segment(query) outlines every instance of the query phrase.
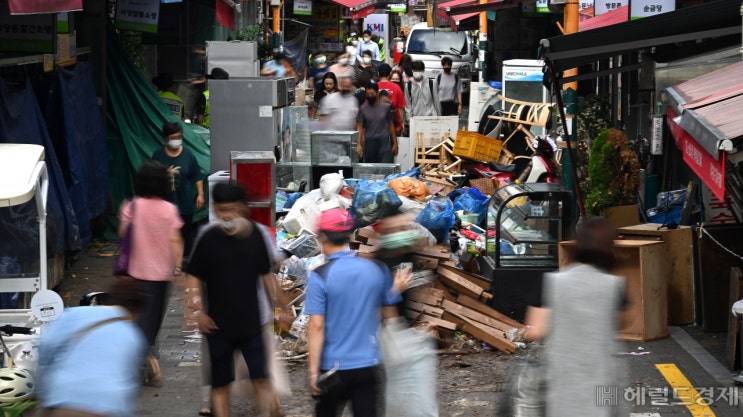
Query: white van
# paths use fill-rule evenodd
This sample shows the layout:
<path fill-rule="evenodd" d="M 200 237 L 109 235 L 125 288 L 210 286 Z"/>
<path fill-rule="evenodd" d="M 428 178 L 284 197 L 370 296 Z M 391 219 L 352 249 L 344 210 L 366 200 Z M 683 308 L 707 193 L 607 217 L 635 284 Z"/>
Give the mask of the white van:
<path fill-rule="evenodd" d="M 429 78 L 436 78 L 442 71 L 441 59 L 446 55 L 453 60 L 453 73 L 458 74 L 462 84 L 464 92 L 469 92 L 470 82 L 476 79 L 477 74 L 475 65 L 478 54 L 477 47 L 468 31 L 455 32 L 449 27 L 429 27 L 425 21 L 412 26 L 407 38 L 405 52 L 411 56 L 412 60 L 419 60 L 425 63 L 425 76 Z"/>

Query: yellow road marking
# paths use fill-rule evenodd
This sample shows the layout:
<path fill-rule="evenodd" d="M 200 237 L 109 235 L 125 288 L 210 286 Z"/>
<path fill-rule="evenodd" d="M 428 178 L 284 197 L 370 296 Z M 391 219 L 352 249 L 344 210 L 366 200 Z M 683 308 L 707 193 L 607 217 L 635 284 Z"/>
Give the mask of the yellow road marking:
<path fill-rule="evenodd" d="M 676 393 L 676 397 L 687 407 L 693 417 L 714 417 L 715 414 L 698 392 L 675 364 L 655 364 L 656 367 Z"/>

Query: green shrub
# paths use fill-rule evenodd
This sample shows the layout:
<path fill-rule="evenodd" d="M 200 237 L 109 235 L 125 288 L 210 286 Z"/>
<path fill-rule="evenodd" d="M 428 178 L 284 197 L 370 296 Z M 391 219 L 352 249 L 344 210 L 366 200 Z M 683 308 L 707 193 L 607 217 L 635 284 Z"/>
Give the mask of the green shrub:
<path fill-rule="evenodd" d="M 636 153 L 631 150 L 626 135 L 617 129 L 606 129 L 595 138 L 592 145 L 588 166 L 588 178 L 585 202 L 586 210 L 589 214 L 599 215 L 603 214 L 607 207 L 635 204 L 637 192 L 639 185 L 639 162 Z"/>

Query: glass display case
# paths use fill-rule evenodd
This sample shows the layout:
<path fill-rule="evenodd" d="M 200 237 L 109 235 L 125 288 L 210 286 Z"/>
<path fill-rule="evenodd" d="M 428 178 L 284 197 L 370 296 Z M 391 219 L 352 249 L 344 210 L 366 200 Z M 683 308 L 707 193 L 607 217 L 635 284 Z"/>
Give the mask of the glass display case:
<path fill-rule="evenodd" d="M 345 166 L 349 167 L 354 163 L 358 162 L 358 156 L 356 149 L 358 138 L 358 131 L 316 131 L 311 133 L 311 162 L 313 166 Z"/>
<path fill-rule="evenodd" d="M 371 163 L 358 163 L 353 165 L 353 178 L 360 179 L 365 176 L 368 180 L 379 181 L 384 180 L 388 175 L 399 174 L 401 169 L 399 164 Z"/>
<path fill-rule="evenodd" d="M 495 191 L 488 205 L 487 228 L 488 239 L 485 254 L 481 259 L 481 272 L 485 277 L 492 277 L 493 307 L 517 320 L 523 320 L 527 306 L 538 303 L 541 296 L 542 274 L 558 269 L 558 243 L 568 238 L 571 230 L 572 194 L 559 184 L 539 183 L 507 185 Z"/>

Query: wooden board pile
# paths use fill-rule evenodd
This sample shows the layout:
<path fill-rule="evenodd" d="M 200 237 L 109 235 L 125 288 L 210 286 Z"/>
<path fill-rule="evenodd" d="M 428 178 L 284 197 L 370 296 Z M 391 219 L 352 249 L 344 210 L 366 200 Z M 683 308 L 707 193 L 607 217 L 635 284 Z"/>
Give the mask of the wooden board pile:
<path fill-rule="evenodd" d="M 432 282 L 414 287 L 405 292 L 406 304 L 406 316 L 416 325 L 424 325 L 429 327 L 442 338 L 453 337 L 456 331 L 462 331 L 503 352 L 511 353 L 516 350 L 516 344 L 506 337 L 506 332 L 512 329 L 523 329 L 524 325 L 510 318 L 487 305 L 492 296 L 489 292 L 490 282 L 479 275 L 468 273 L 458 268 L 451 260 L 451 254 L 443 246 L 419 246 L 414 253 L 415 270 L 428 270 L 433 277 Z M 379 247 L 379 236 L 371 229 L 359 229 L 351 245 L 362 257 L 373 258 Z"/>

